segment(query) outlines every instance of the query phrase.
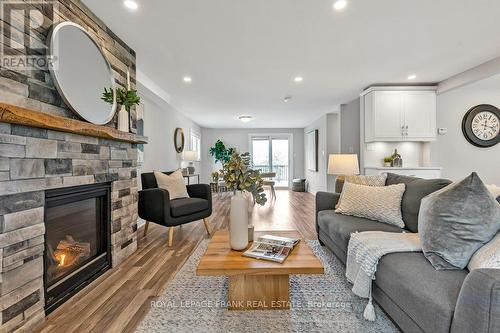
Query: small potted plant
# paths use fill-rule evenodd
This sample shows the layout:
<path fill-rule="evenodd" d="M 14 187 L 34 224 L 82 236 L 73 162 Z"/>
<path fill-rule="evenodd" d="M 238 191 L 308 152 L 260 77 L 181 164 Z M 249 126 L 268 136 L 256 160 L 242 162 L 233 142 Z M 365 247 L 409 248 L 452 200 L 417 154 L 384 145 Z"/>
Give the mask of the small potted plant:
<path fill-rule="evenodd" d="M 217 171 L 215 171 L 211 173 L 211 175 L 213 183 L 216 183 L 217 185 L 219 178 L 219 172 Z"/>
<path fill-rule="evenodd" d="M 234 195 L 231 199 L 230 220 L 230 244 L 232 249 L 237 250 L 242 250 L 246 248 L 248 244 L 248 202 L 243 195 L 244 190 L 252 195 L 255 203 L 263 206 L 267 200 L 263 187 L 263 181 L 259 170 L 254 170 L 250 168 L 250 155 L 248 152 L 241 154 L 234 151 L 228 161 L 224 162 L 221 174 L 225 182 L 227 189 L 234 191 Z"/>
<path fill-rule="evenodd" d="M 104 101 L 112 105 L 116 99 L 116 103 L 121 106 L 121 107 L 118 113 L 118 128 L 120 131 L 129 132 L 129 114 L 131 107 L 140 104 L 140 98 L 137 94 L 137 90 L 121 88 L 116 88 L 114 91 L 113 88 L 104 88 L 103 96 L 100 98 Z M 116 92 L 116 97 L 114 95 L 115 90 Z"/>
<path fill-rule="evenodd" d="M 388 157 L 384 157 L 384 166 L 387 167 L 392 167 L 392 164 L 393 160 L 392 156 L 386 156 Z"/>

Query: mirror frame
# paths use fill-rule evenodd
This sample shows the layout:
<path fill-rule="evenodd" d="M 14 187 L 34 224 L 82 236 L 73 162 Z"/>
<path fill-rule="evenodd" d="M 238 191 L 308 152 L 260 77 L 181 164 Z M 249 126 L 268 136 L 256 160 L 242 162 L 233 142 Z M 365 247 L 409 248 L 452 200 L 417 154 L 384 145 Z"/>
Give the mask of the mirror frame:
<path fill-rule="evenodd" d="M 185 142 L 185 138 L 183 129 L 181 128 L 176 128 L 174 134 L 174 146 L 177 153 L 182 153 L 184 149 Z M 177 136 L 179 132 L 181 136 L 181 142 L 179 146 L 179 143 L 177 141 Z"/>
<path fill-rule="evenodd" d="M 86 35 L 100 53 L 104 60 L 108 70 L 110 81 L 110 85 L 114 93 L 116 90 L 116 84 L 111 65 L 104 53 L 101 47 L 89 33 L 81 26 L 75 23 L 68 21 L 64 22 L 61 22 L 54 25 L 49 33 L 47 40 L 47 44 L 49 52 L 49 55 L 54 55 L 54 43 L 58 32 L 63 28 L 69 26 L 76 28 Z M 84 119 L 88 122 L 100 125 L 104 125 L 110 122 L 115 115 L 117 110 L 116 93 L 113 94 L 113 103 L 111 107 L 110 115 L 102 122 L 97 123 L 89 121 L 86 116 L 73 107 L 64 93 L 63 87 L 59 84 L 57 71 L 54 71 L 53 66 L 49 65 L 49 71 L 53 82 L 57 90 L 67 107 Z"/>

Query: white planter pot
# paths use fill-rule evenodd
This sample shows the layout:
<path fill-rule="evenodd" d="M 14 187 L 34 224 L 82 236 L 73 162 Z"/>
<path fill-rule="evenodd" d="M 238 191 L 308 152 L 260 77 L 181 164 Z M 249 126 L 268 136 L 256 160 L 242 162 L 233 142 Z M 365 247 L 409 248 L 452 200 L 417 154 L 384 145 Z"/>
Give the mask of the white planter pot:
<path fill-rule="evenodd" d="M 118 113 L 118 130 L 125 132 L 129 132 L 129 114 L 124 106 L 121 106 L 121 107 Z"/>
<path fill-rule="evenodd" d="M 244 196 L 242 191 L 236 191 L 235 195 L 231 198 L 230 219 L 230 245 L 233 250 L 243 250 L 247 247 L 248 243 L 248 202 Z"/>

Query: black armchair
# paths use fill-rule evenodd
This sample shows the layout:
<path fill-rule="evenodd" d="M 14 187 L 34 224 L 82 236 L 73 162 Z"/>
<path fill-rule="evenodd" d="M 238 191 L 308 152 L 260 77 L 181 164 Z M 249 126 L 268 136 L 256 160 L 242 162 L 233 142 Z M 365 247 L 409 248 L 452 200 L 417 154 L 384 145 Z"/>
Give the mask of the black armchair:
<path fill-rule="evenodd" d="M 190 197 L 171 200 L 168 191 L 158 187 L 154 173 L 143 173 L 141 176 L 143 190 L 139 191 L 138 210 L 139 216 L 146 221 L 144 229 L 144 237 L 147 233 L 148 227 L 150 222 L 169 227 L 168 245 L 172 247 L 173 237 L 173 227 L 187 223 L 203 219 L 204 224 L 207 232 L 210 236 L 210 232 L 207 218 L 212 214 L 212 197 L 210 185 L 202 184 L 187 185 L 187 190 Z M 168 175 L 173 172 L 164 172 Z"/>

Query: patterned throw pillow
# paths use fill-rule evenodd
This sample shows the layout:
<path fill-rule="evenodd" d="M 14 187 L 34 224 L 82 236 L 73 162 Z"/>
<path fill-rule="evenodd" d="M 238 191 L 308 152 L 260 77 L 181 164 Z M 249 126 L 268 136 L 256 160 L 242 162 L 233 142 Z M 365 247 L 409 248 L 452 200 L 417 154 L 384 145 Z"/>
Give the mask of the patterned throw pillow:
<path fill-rule="evenodd" d="M 385 186 L 387 177 L 386 173 L 379 175 L 364 176 L 366 175 L 352 175 L 346 176 L 346 182 L 352 183 L 360 185 L 371 186 Z"/>
<path fill-rule="evenodd" d="M 386 173 L 379 175 L 364 176 L 366 175 L 350 175 L 345 177 L 344 185 L 347 182 L 360 185 L 371 186 L 385 186 L 387 177 Z M 336 208 L 340 207 L 341 202 L 341 198 L 340 197 L 335 207 Z"/>
<path fill-rule="evenodd" d="M 181 170 L 177 170 L 171 174 L 167 175 L 161 172 L 155 171 L 154 172 L 155 177 L 159 188 L 166 189 L 169 193 L 170 201 L 178 198 L 187 198 L 189 197 L 186 186 L 184 182 L 184 179 L 182 175 Z"/>
<path fill-rule="evenodd" d="M 470 272 L 474 269 L 485 268 L 491 268 L 500 269 L 500 233 L 496 233 L 498 234 L 489 242 L 476 251 L 469 262 L 467 266 Z"/>
<path fill-rule="evenodd" d="M 346 182 L 340 197 L 340 203 L 335 212 L 347 215 L 357 216 L 397 226 L 401 228 L 405 227 L 402 217 L 401 208 L 401 202 L 406 186 L 403 184 L 399 184 L 387 186 L 367 186 Z"/>

